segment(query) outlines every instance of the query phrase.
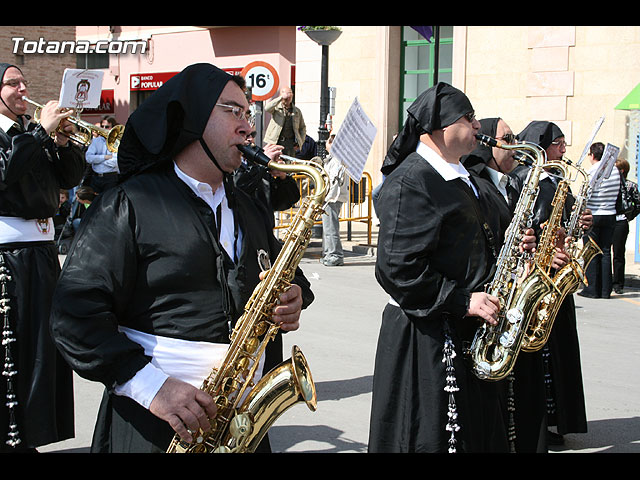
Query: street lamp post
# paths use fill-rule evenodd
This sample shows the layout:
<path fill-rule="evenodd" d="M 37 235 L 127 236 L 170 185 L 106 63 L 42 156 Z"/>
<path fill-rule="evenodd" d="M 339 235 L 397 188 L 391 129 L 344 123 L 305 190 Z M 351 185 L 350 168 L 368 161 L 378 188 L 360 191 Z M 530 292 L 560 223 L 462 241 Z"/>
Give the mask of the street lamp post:
<path fill-rule="evenodd" d="M 334 29 L 325 29 L 323 30 L 304 30 L 308 37 L 321 46 L 322 50 L 321 71 L 321 78 L 320 113 L 320 117 L 318 133 L 317 152 L 322 159 L 326 156 L 326 143 L 329 133 L 326 127 L 326 123 L 329 112 L 329 98 L 328 75 L 329 46 L 341 35 L 342 31 Z"/>

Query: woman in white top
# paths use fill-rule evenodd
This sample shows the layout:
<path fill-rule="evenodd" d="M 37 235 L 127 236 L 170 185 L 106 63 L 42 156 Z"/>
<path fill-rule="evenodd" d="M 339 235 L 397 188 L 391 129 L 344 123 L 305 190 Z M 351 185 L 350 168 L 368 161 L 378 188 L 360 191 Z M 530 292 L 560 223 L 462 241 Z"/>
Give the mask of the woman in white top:
<path fill-rule="evenodd" d="M 612 288 L 612 271 L 611 248 L 616 219 L 616 202 L 620 187 L 620 175 L 617 168 L 612 168 L 609 177 L 603 179 L 599 186 L 592 194 L 587 203 L 587 208 L 591 209 L 593 216 L 593 226 L 589 234 L 602 250 L 603 254 L 595 257 L 590 263 L 586 273 L 588 284 L 578 295 L 590 298 L 609 298 Z M 597 142 L 592 145 L 588 157 L 592 167 L 587 171 L 592 177 L 598 169 L 600 160 L 604 150 L 604 143 Z"/>

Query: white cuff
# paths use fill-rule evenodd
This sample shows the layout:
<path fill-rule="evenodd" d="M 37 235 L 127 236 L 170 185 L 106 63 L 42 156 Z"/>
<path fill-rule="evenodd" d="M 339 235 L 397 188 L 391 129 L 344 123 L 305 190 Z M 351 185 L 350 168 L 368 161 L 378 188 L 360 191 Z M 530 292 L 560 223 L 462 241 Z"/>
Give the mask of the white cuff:
<path fill-rule="evenodd" d="M 116 386 L 115 391 L 116 395 L 125 396 L 131 398 L 144 407 L 148 409 L 153 399 L 168 377 L 168 375 L 150 363 L 136 373 L 133 378 L 121 385 Z"/>

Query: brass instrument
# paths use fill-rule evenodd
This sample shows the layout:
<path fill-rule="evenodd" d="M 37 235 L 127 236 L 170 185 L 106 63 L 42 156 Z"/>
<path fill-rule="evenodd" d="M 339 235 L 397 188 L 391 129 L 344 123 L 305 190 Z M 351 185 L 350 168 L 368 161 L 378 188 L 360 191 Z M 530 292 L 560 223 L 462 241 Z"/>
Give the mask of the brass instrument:
<path fill-rule="evenodd" d="M 554 167 L 560 170 L 561 173 L 554 197 L 551 203 L 552 209 L 549 218 L 541 225 L 542 231 L 541 236 L 537 244 L 534 259 L 535 263 L 547 274 L 551 274 L 551 264 L 556 252 L 556 247 L 561 230 L 563 225 L 562 221 L 564 208 L 567 196 L 569 192 L 569 184 L 568 165 L 562 161 L 545 162 L 545 167 Z"/>
<path fill-rule="evenodd" d="M 120 142 L 124 132 L 124 125 L 117 125 L 110 129 L 102 128 L 83 120 L 76 116 L 70 116 L 65 119 L 77 127 L 77 131 L 70 135 L 60 131 L 58 126 L 57 132 L 69 136 L 70 140 L 82 145 L 88 145 L 92 142 L 94 132 L 106 139 L 107 149 L 111 152 L 117 152 L 119 147 Z M 39 123 L 40 112 L 44 105 L 38 103 L 23 95 L 22 99 L 27 102 L 36 107 L 34 114 L 34 120 Z"/>
<path fill-rule="evenodd" d="M 567 233 L 567 237 L 571 240 L 567 250 L 572 260 L 573 269 L 580 277 L 581 282 L 587 284 L 585 273 L 588 266 L 592 259 L 597 255 L 602 253 L 602 251 L 592 238 L 587 235 L 580 223 L 580 220 L 586 208 L 589 199 L 592 193 L 592 189 L 588 173 L 578 165 L 571 165 L 581 178 L 581 186 L 578 194 L 575 198 L 575 202 L 572 208 L 572 212 L 566 227 Z M 575 293 L 580 285 L 576 285 L 574 290 L 568 293 Z"/>
<path fill-rule="evenodd" d="M 586 283 L 585 271 L 590 262 L 601 250 L 591 237 L 586 236 L 579 222 L 591 193 L 589 175 L 577 165 L 573 165 L 582 181 L 571 215 L 566 227 L 569 244 L 566 250 L 570 257 L 570 261 L 553 275 L 553 281 L 556 288 L 543 298 L 532 313 L 532 318 L 522 347 L 523 351 L 532 352 L 540 350 L 545 345 L 549 338 L 555 318 L 567 295 L 575 293 L 582 282 Z M 556 197 L 565 194 L 566 186 L 560 183 Z"/>
<path fill-rule="evenodd" d="M 207 432 L 200 430 L 194 435 L 195 440 L 191 443 L 185 442 L 176 434 L 166 453 L 240 453 L 253 452 L 275 420 L 291 406 L 299 402 L 304 402 L 312 412 L 316 410 L 316 396 L 315 387 L 306 360 L 298 347 L 294 346 L 291 359 L 283 362 L 264 376 L 254 385 L 253 380 L 256 369 L 269 341 L 273 339 L 278 331 L 279 326 L 270 322 L 272 310 L 280 294 L 288 288 L 311 237 L 313 224 L 322 213 L 328 184 L 328 175 L 317 163 L 298 160 L 296 164 L 271 163 L 261 149 L 243 145 L 238 147 L 248 160 L 257 161 L 270 169 L 302 173 L 315 181 L 315 192 L 305 197 L 302 204 L 285 235 L 284 244 L 272 267 L 267 270 L 266 275 L 255 288 L 232 332 L 229 348 L 219 369 L 214 368 L 200 387 L 213 398 L 217 407 L 217 416 L 210 420 L 211 430 Z"/>
<path fill-rule="evenodd" d="M 489 146 L 518 151 L 517 160 L 523 163 L 523 157 L 534 160 L 516 206 L 512 220 L 505 234 L 505 238 L 496 263 L 496 272 L 486 291 L 499 299 L 500 309 L 496 326 L 484 323 L 477 329 L 469 351 L 474 374 L 481 379 L 491 381 L 501 380 L 511 372 L 521 348 L 529 317 L 528 312 L 533 309 L 538 299 L 554 289 L 552 281 L 531 259 L 529 255 L 520 251 L 520 243 L 524 230 L 529 227 L 539 191 L 538 184 L 546 163 L 546 152 L 536 144 L 522 143 L 511 145 L 505 144 L 485 135 L 475 135 L 481 141 Z"/>

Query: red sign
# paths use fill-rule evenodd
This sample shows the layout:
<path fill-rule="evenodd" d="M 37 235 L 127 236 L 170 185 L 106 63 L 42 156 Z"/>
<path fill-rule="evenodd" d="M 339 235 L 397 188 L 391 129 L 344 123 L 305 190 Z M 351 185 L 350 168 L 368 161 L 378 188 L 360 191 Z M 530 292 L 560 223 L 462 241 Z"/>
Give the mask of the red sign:
<path fill-rule="evenodd" d="M 162 72 L 158 73 L 131 74 L 130 79 L 130 91 L 143 91 L 156 90 L 162 86 L 167 81 L 180 72 Z"/>
<path fill-rule="evenodd" d="M 87 108 L 83 109 L 83 114 L 113 114 L 115 102 L 114 101 L 114 89 L 110 89 L 101 91 L 100 104 L 98 108 Z"/>

